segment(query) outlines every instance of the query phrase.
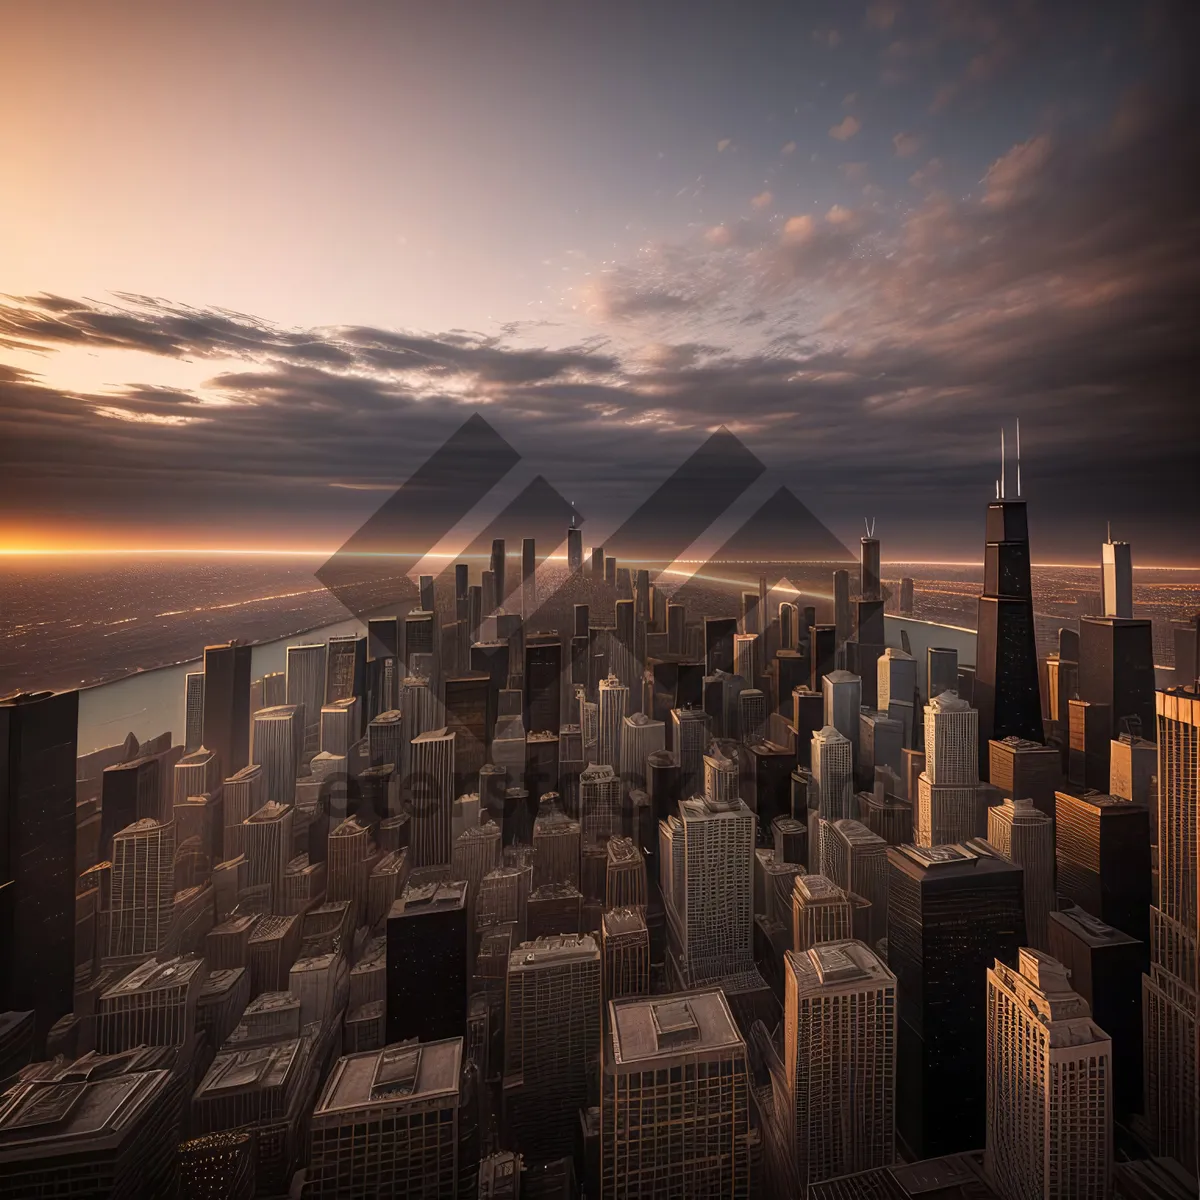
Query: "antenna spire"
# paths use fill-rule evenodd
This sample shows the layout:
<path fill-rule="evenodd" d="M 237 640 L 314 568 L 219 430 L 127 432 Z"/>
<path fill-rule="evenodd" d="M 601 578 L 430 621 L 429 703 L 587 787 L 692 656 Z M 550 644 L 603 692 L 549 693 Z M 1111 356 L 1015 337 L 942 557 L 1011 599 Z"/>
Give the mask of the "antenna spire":
<path fill-rule="evenodd" d="M 1001 429 L 1001 464 L 1000 493 L 1001 499 L 1005 498 L 1006 475 L 1005 456 L 1005 435 L 1003 427 Z"/>

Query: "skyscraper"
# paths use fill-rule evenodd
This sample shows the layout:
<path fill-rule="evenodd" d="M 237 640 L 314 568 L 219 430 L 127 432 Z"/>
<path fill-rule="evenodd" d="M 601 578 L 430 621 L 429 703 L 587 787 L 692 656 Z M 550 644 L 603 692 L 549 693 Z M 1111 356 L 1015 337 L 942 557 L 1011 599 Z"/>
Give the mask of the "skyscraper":
<path fill-rule="evenodd" d="M 1043 739 L 1031 586 L 1027 512 L 1024 500 L 998 499 L 987 506 L 984 587 L 979 603 L 973 701 L 978 711 L 978 736 L 984 744 L 1013 735 L 1040 743 Z"/>
<path fill-rule="evenodd" d="M 262 767 L 262 778 L 265 798 L 289 805 L 295 798 L 297 772 L 305 738 L 303 710 L 294 704 L 259 709 L 254 715 L 253 763 Z"/>
<path fill-rule="evenodd" d="M 753 971 L 753 867 L 755 827 L 754 815 L 740 799 L 721 801 L 706 796 L 680 800 L 679 815 L 660 824 L 660 877 L 675 973 L 682 986 L 697 986 Z"/>
<path fill-rule="evenodd" d="M 852 908 L 846 893 L 824 875 L 812 873 L 795 877 L 792 898 L 792 949 L 799 954 L 818 944 L 843 941 L 852 938 Z"/>
<path fill-rule="evenodd" d="M 540 938 L 523 944 L 511 954 L 508 967 L 504 1048 L 503 1103 L 505 1122 L 515 1147 L 534 1160 L 544 1160 L 573 1153 L 579 1109 L 587 1105 L 590 1077 L 600 1048 L 601 1018 L 601 954 L 592 936 L 572 934 Z"/>
<path fill-rule="evenodd" d="M 831 725 L 827 725 L 812 736 L 811 747 L 812 779 L 816 794 L 817 808 L 821 819 L 834 820 L 853 816 L 853 764 L 851 743 L 842 733 Z"/>
<path fill-rule="evenodd" d="M 901 721 L 904 727 L 904 746 L 913 746 L 914 721 L 913 698 L 917 688 L 916 659 L 902 649 L 887 647 L 877 662 L 877 708 L 894 719 Z"/>
<path fill-rule="evenodd" d="M 1200 904 L 1200 690 L 1196 684 L 1170 688 L 1156 693 L 1158 759 L 1158 811 L 1159 863 L 1157 903 L 1151 911 L 1153 939 L 1150 973 L 1143 983 L 1143 1005 L 1146 1035 L 1146 1081 L 1145 1110 L 1155 1135 L 1159 1154 L 1174 1158 L 1195 1175 L 1200 1161 L 1200 1044 L 1197 1027 L 1200 969 L 1197 964 L 1198 916 Z"/>
<path fill-rule="evenodd" d="M 983 835 L 986 818 L 979 795 L 978 712 L 953 692 L 941 693 L 924 707 L 925 769 L 919 777 L 914 814 L 914 830 L 918 846 L 934 846 L 948 844 Z"/>
<path fill-rule="evenodd" d="M 526 620 L 533 616 L 536 606 L 536 555 L 535 538 L 523 538 L 522 542 L 521 615 Z"/>
<path fill-rule="evenodd" d="M 998 960 L 987 972 L 987 1127 L 985 1165 L 988 1176 L 1003 1197 L 1043 1197 L 1047 1200 L 1106 1200 L 1111 1196 L 1113 1152 L 1112 1119 L 1112 1042 L 1092 1019 L 1087 1000 L 1072 990 L 1063 965 L 1042 951 L 1021 947 L 1017 970 Z"/>
<path fill-rule="evenodd" d="M 665 748 L 665 725 L 663 721 L 652 719 L 643 713 L 637 712 L 623 717 L 621 737 L 620 775 L 623 788 L 645 790 L 647 785 L 646 772 L 646 761 L 649 755 Z"/>
<path fill-rule="evenodd" d="M 185 677 L 185 753 L 190 753 L 200 748 L 203 744 L 204 692 L 204 672 L 188 672 Z"/>
<path fill-rule="evenodd" d="M 76 904 L 76 806 L 75 771 L 77 744 L 78 692 L 41 693 L 0 700 L 0 1011 L 35 1011 L 35 1043 L 40 1046 L 53 1023 L 73 1008 Z"/>
<path fill-rule="evenodd" d="M 821 821 L 822 842 L 820 860 L 822 873 L 844 891 L 861 897 L 869 902 L 869 943 L 872 947 L 887 934 L 888 871 L 885 840 L 856 820 Z"/>
<path fill-rule="evenodd" d="M 310 754 L 319 750 L 319 730 L 321 709 L 325 702 L 325 687 L 327 648 L 324 643 L 289 646 L 286 651 L 286 704 L 303 706 L 305 729 L 305 753 Z M 235 773 L 222 764 L 226 777 Z"/>
<path fill-rule="evenodd" d="M 899 1013 L 897 1130 L 912 1159 L 976 1148 L 984 1142 L 986 1120 L 986 969 L 996 959 L 1015 964 L 1019 946 L 1025 942 L 1022 871 L 978 840 L 960 845 L 928 848 L 916 846 L 889 847 L 888 964 L 897 977 Z"/>
<path fill-rule="evenodd" d="M 709 721 L 703 710 L 694 708 L 677 708 L 671 710 L 672 730 L 671 746 L 679 768 L 679 794 L 682 799 L 690 797 L 701 791 L 703 779 L 703 758 L 709 737 Z"/>
<path fill-rule="evenodd" d="M 621 764 L 621 739 L 629 698 L 629 687 L 614 675 L 600 681 L 598 690 L 599 704 L 599 740 L 598 751 L 600 763 L 619 771 Z"/>
<path fill-rule="evenodd" d="M 1102 546 L 1102 615 L 1106 617 L 1129 618 L 1133 617 L 1133 588 L 1131 550 L 1129 543 L 1112 541 L 1111 537 Z"/>
<path fill-rule="evenodd" d="M 229 777 L 249 762 L 251 646 L 229 643 L 224 645 L 206 647 L 204 653 L 204 701 L 203 744 L 216 754 L 223 776 Z"/>
<path fill-rule="evenodd" d="M 175 845 L 174 826 L 146 818 L 129 826 L 114 836 L 111 905 L 107 957 L 128 958 L 154 955 L 165 947 L 172 920 L 174 905 L 174 865 Z"/>
<path fill-rule="evenodd" d="M 749 1195 L 751 1146 L 749 1103 L 751 1081 L 745 1045 L 723 991 L 711 989 L 663 997 L 630 997 L 611 1001 L 608 1008 L 612 1037 L 605 1042 L 601 1102 L 601 1197 L 656 1196 L 667 1198 Z"/>
<path fill-rule="evenodd" d="M 411 778 L 410 782 L 412 811 L 411 834 L 412 866 L 418 867 L 450 863 L 452 850 L 452 806 L 454 798 L 455 758 L 455 737 L 446 727 L 418 734 L 411 742 Z"/>
<path fill-rule="evenodd" d="M 784 1062 L 790 1094 L 792 1150 L 800 1187 L 835 1176 L 890 1164 L 894 1160 L 896 1065 L 896 977 L 867 946 L 856 940 L 819 943 L 803 952 L 787 951 L 785 958 Z"/>
<path fill-rule="evenodd" d="M 853 745 L 857 742 L 859 724 L 859 714 L 862 703 L 862 679 L 848 671 L 834 670 L 825 675 L 822 684 L 825 726 L 832 726 Z"/>
<path fill-rule="evenodd" d="M 1048 932 L 1049 917 L 1055 906 L 1055 867 L 1054 822 L 1051 818 L 1033 806 L 1033 800 L 1027 799 L 1009 799 L 988 809 L 988 841 L 1006 857 L 1023 869 L 1025 917 L 1028 943 L 1038 950 L 1049 951 Z"/>
<path fill-rule="evenodd" d="M 417 1200 L 433 1200 L 460 1195 L 460 1137 L 470 1118 L 462 1110 L 472 1097 L 464 1091 L 462 1036 L 420 1043 L 407 1042 L 344 1057 L 336 1062 L 313 1112 L 311 1126 L 311 1159 L 306 1173 L 305 1194 L 315 1200 L 333 1200 L 338 1197 L 395 1195 Z"/>
<path fill-rule="evenodd" d="M 294 810 L 292 805 L 269 800 L 247 818 L 242 827 L 242 850 L 248 863 L 248 886 L 265 888 L 268 898 L 270 912 L 282 913 L 283 883 L 286 866 L 292 855 L 292 837 Z"/>
<path fill-rule="evenodd" d="M 1012 799 L 1031 799 L 1038 810 L 1053 819 L 1055 809 L 1055 791 L 1063 785 L 1060 753 L 1057 748 L 1013 736 L 999 740 L 992 739 L 988 746 L 990 767 L 989 780 L 1004 797 Z"/>
<path fill-rule="evenodd" d="M 468 929 L 467 883 L 463 881 L 408 885 L 386 919 L 387 969 L 386 1037 L 389 1043 L 413 1037 L 427 1041 L 462 1035 L 466 1027 L 470 937 Z"/>
<path fill-rule="evenodd" d="M 581 772 L 579 778 L 579 810 L 583 842 L 588 843 L 600 843 L 610 836 L 622 833 L 622 782 L 610 765 L 592 763 Z"/>

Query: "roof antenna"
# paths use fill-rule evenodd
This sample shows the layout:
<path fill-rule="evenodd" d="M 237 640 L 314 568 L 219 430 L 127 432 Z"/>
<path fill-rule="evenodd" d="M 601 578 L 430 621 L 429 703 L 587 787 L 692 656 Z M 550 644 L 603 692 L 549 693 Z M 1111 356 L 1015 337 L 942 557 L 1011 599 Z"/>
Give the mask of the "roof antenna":
<path fill-rule="evenodd" d="M 873 538 L 874 534 L 874 528 L 875 522 L 874 518 L 868 519 L 864 517 L 864 525 L 866 529 L 867 539 Z"/>
<path fill-rule="evenodd" d="M 1006 473 L 1005 462 L 1005 434 L 1002 426 L 1001 431 L 1001 466 L 1000 489 L 1000 499 L 1005 498 Z"/>
<path fill-rule="evenodd" d="M 1020 425 L 1018 416 L 1016 420 L 1016 475 L 1017 497 L 1020 498 L 1021 494 L 1020 450 Z"/>

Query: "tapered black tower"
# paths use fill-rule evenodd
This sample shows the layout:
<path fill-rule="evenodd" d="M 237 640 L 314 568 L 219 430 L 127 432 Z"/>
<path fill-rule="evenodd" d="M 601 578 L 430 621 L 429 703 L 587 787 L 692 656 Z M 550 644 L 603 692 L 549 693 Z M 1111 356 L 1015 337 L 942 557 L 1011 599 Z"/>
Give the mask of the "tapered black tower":
<path fill-rule="evenodd" d="M 1031 581 L 1027 512 L 1024 500 L 998 499 L 987 506 L 983 595 L 978 602 L 977 647 L 973 702 L 979 713 L 979 742 L 981 749 L 981 769 L 986 773 L 988 740 L 1015 736 L 1043 743 Z"/>

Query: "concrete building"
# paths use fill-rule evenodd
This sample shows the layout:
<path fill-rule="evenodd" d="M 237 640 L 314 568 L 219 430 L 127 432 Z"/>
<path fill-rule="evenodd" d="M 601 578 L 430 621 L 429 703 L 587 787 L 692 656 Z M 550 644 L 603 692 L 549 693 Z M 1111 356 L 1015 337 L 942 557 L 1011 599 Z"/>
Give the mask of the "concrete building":
<path fill-rule="evenodd" d="M 1053 820 L 1035 807 L 1032 799 L 1010 799 L 988 809 L 988 841 L 1024 871 L 1024 898 L 1027 939 L 1032 948 L 1049 951 L 1048 932 L 1049 917 L 1055 906 L 1055 861 Z"/>

